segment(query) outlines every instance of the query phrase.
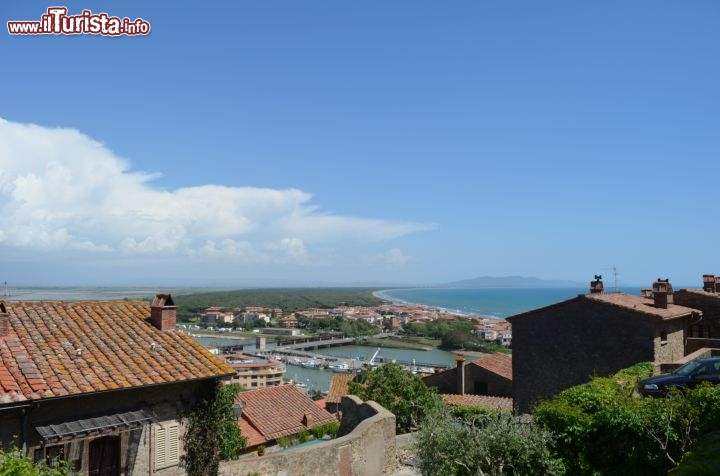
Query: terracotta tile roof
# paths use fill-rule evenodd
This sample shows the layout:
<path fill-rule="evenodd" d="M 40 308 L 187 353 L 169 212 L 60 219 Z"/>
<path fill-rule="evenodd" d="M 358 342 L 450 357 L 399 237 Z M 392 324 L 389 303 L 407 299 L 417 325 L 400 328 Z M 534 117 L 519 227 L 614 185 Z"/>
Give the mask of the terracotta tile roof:
<path fill-rule="evenodd" d="M 655 306 L 652 299 L 644 298 L 623 293 L 597 293 L 595 294 L 587 294 L 583 296 L 586 299 L 598 301 L 646 314 L 652 315 L 664 319 L 672 319 L 686 316 L 695 313 L 701 312 L 687 307 L 672 304 L 668 304 L 667 308 L 660 308 Z"/>
<path fill-rule="evenodd" d="M 452 394 L 442 394 L 442 398 L 450 405 L 474 406 L 492 409 L 504 409 L 511 410 L 513 407 L 513 402 L 512 398 L 481 395 L 472 395 L 468 394 L 464 395 Z"/>
<path fill-rule="evenodd" d="M 331 414 L 319 407 L 306 395 L 293 385 L 277 386 L 242 392 L 236 398 L 244 404 L 242 418 L 262 435 L 265 441 L 271 441 L 283 436 L 293 435 L 309 428 L 303 424 L 304 415 L 311 415 L 312 419 L 311 427 L 337 421 Z M 245 428 L 241 424 L 241 431 Z"/>
<path fill-rule="evenodd" d="M 652 299 L 629 295 L 624 293 L 598 293 L 594 294 L 582 294 L 575 298 L 553 304 L 537 309 L 532 310 L 512 316 L 506 319 L 511 323 L 517 319 L 522 319 L 535 315 L 539 312 L 545 312 L 556 309 L 559 309 L 571 302 L 575 302 L 579 300 L 587 300 L 624 308 L 630 310 L 643 314 L 658 317 L 665 320 L 678 318 L 690 315 L 691 313 L 702 314 L 698 310 L 682 306 L 671 304 L 666 308 L 659 308 L 654 306 Z"/>
<path fill-rule="evenodd" d="M 712 292 L 705 291 L 703 288 L 689 288 L 687 289 L 680 289 L 677 293 L 684 292 L 689 292 L 711 298 L 720 299 L 720 293 Z"/>
<path fill-rule="evenodd" d="M 54 301 L 34 302 L 17 301 L 6 304 L 10 320 L 10 334 L 0 338 L 0 404 L 15 401 L 40 399 L 216 377 L 232 374 L 233 370 L 189 336 L 176 331 L 160 331 L 149 322 L 150 308 L 148 303 L 137 301 L 87 301 L 65 302 Z"/>
<path fill-rule="evenodd" d="M 263 435 L 259 430 L 252 425 L 244 414 L 239 420 L 239 424 L 242 436 L 247 439 L 247 445 L 245 446 L 251 447 L 266 443 L 269 441 Z"/>
<path fill-rule="evenodd" d="M 330 384 L 329 390 L 326 399 L 327 403 L 339 404 L 343 396 L 348 395 L 348 384 L 356 376 L 353 374 L 343 374 L 339 373 L 333 375 Z"/>
<path fill-rule="evenodd" d="M 501 353 L 496 353 L 483 356 L 471 362 L 472 365 L 476 365 L 495 374 L 499 375 L 509 380 L 512 380 L 512 355 Z"/>

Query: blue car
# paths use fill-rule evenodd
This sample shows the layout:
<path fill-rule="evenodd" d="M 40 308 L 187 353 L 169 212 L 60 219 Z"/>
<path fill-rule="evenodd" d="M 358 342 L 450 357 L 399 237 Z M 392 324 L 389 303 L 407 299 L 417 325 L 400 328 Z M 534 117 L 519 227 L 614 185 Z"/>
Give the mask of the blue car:
<path fill-rule="evenodd" d="M 638 385 L 639 392 L 644 396 L 665 397 L 672 395 L 671 389 L 676 388 L 681 394 L 686 389 L 693 388 L 704 382 L 708 382 L 714 384 L 720 383 L 720 357 L 712 357 L 694 360 L 680 367 L 671 373 L 656 376 L 640 381 Z"/>

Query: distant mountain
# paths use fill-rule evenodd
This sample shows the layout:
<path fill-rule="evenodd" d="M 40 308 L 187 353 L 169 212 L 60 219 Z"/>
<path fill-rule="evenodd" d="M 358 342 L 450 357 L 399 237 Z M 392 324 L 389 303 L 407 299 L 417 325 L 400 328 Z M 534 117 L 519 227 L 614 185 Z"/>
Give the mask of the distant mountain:
<path fill-rule="evenodd" d="M 559 280 L 546 280 L 534 277 L 512 276 L 498 277 L 484 276 L 472 279 L 464 280 L 443 284 L 438 287 L 445 288 L 466 288 L 470 289 L 477 288 L 573 288 L 586 287 L 587 283 L 573 281 Z"/>

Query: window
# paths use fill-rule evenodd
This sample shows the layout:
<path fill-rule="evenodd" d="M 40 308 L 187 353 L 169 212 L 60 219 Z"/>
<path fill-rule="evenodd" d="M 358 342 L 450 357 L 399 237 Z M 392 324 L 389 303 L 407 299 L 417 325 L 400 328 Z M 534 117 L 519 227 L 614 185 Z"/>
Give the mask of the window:
<path fill-rule="evenodd" d="M 664 330 L 660 332 L 660 344 L 662 345 L 666 345 L 668 342 L 668 335 L 667 331 Z"/>
<path fill-rule="evenodd" d="M 156 470 L 175 465 L 179 463 L 179 425 L 176 423 L 171 423 L 156 428 L 155 433 L 155 468 Z"/>

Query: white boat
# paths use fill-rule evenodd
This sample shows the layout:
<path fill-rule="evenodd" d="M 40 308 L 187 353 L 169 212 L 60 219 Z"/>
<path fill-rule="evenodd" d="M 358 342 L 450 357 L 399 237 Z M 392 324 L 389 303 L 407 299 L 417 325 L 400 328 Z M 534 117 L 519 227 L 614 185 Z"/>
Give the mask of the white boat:
<path fill-rule="evenodd" d="M 320 362 L 316 360 L 312 359 L 308 360 L 301 363 L 301 366 L 305 368 L 316 368 L 320 366 Z"/>
<path fill-rule="evenodd" d="M 331 364 L 329 367 L 330 370 L 335 373 L 348 373 L 352 372 L 352 370 L 347 363 L 337 363 L 335 364 Z"/>

